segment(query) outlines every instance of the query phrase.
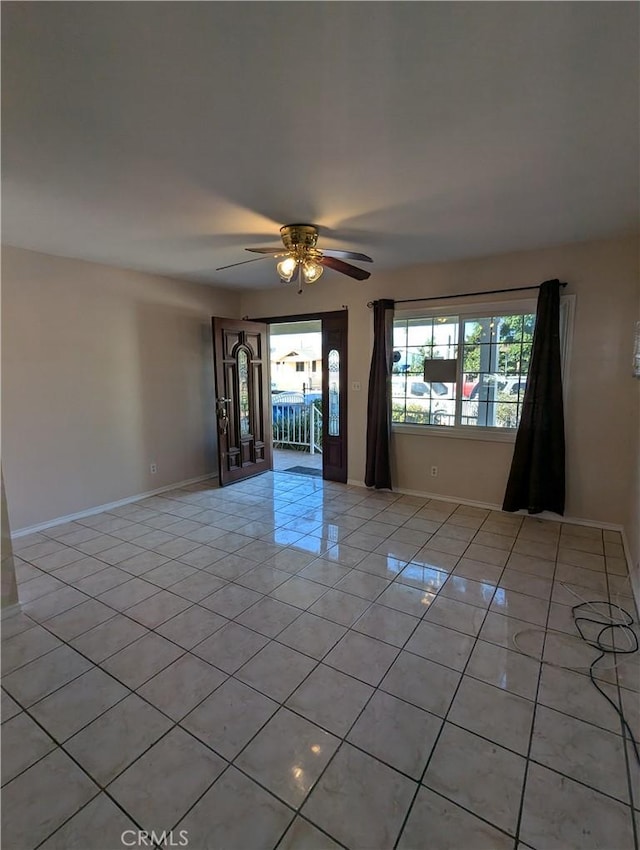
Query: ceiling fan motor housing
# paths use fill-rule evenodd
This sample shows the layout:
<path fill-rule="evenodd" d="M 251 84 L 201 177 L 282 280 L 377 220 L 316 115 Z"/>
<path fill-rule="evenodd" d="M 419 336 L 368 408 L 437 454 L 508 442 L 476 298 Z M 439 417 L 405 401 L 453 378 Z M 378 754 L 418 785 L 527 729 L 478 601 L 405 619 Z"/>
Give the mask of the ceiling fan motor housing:
<path fill-rule="evenodd" d="M 283 244 L 287 250 L 291 251 L 300 248 L 307 250 L 315 248 L 318 237 L 318 229 L 315 225 L 303 224 L 289 224 L 280 228 L 280 232 Z"/>

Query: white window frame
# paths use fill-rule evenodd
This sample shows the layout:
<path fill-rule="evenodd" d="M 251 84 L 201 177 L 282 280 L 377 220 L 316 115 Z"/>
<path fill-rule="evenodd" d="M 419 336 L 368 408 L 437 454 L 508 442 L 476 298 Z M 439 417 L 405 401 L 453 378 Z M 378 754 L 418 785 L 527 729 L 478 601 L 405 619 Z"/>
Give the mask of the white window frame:
<path fill-rule="evenodd" d="M 536 313 L 537 298 L 519 299 L 498 302 L 457 303 L 453 300 L 447 303 L 434 307 L 399 309 L 394 310 L 394 319 L 428 318 L 447 316 L 457 316 L 459 320 L 466 317 L 481 318 L 496 315 L 512 315 Z M 502 428 L 486 426 L 456 424 L 452 426 L 406 424 L 392 421 L 392 433 L 442 437 L 497 442 L 514 442 L 518 428 Z M 563 390 L 563 398 L 566 407 L 569 387 L 569 372 L 568 365 L 570 361 L 575 303 L 575 295 L 566 295 L 560 297 L 560 340 Z M 462 399 L 462 390 L 463 374 L 461 368 L 461 362 L 463 354 L 463 341 L 458 339 L 458 366 L 456 384 L 456 418 L 459 418 Z"/>

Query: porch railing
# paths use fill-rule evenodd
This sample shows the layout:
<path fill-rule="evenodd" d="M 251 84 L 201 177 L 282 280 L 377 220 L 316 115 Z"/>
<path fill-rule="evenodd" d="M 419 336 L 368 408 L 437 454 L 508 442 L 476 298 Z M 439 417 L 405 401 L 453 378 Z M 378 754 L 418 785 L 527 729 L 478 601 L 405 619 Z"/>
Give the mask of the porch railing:
<path fill-rule="evenodd" d="M 322 426 L 323 416 L 321 407 L 314 402 L 308 403 L 289 403 L 283 400 L 272 404 L 273 444 L 275 448 L 292 448 L 311 453 L 322 453 Z"/>

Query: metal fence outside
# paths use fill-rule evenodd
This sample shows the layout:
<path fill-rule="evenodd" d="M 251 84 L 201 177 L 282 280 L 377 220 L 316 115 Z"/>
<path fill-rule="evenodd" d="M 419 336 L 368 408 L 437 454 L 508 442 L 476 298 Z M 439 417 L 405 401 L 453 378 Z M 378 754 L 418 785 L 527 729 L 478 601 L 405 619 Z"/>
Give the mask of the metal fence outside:
<path fill-rule="evenodd" d="M 323 417 L 321 405 L 318 401 L 308 403 L 296 400 L 293 396 L 300 395 L 295 393 L 278 395 L 277 401 L 272 401 L 273 448 L 295 449 L 313 454 L 322 452 L 322 429 Z M 292 396 L 291 400 L 282 396 Z"/>

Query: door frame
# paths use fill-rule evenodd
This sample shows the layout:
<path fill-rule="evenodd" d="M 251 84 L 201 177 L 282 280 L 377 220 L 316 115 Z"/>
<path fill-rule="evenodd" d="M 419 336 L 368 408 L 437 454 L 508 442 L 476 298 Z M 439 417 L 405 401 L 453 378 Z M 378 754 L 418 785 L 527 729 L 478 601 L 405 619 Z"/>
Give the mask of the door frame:
<path fill-rule="evenodd" d="M 344 308 L 339 310 L 282 315 L 256 318 L 245 317 L 245 320 L 265 323 L 269 329 L 271 324 L 303 322 L 320 320 L 323 343 L 322 360 L 322 375 L 328 374 L 327 363 L 328 350 L 326 352 L 324 342 L 328 325 L 342 319 L 344 323 L 344 339 L 340 359 L 340 390 L 339 394 L 340 416 L 340 430 L 342 437 L 340 469 L 332 468 L 328 471 L 325 453 L 323 448 L 323 480 L 331 480 L 346 484 L 348 476 L 348 432 L 347 428 L 348 400 L 348 309 Z M 323 380 L 322 398 L 323 404 L 323 445 L 328 438 L 328 381 Z M 273 452 L 273 443 L 271 439 L 271 449 Z"/>

